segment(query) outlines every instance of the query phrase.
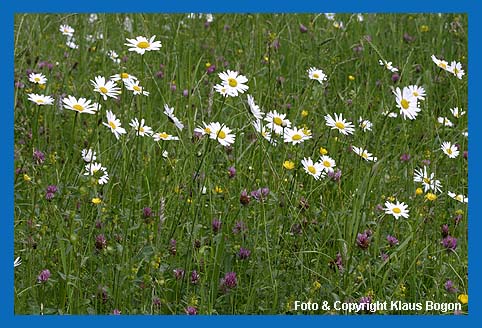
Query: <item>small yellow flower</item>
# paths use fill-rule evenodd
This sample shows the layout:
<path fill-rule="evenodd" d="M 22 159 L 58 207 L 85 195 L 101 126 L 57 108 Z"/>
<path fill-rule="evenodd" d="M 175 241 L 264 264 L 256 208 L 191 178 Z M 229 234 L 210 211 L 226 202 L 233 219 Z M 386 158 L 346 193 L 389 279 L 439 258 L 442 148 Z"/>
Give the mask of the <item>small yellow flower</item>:
<path fill-rule="evenodd" d="M 355 77 L 351 75 L 349 75 L 348 78 L 350 81 L 354 81 L 355 79 Z"/>
<path fill-rule="evenodd" d="M 312 286 L 314 290 L 319 290 L 321 288 L 321 284 L 317 281 L 314 281 L 313 284 L 313 286 Z"/>
<path fill-rule="evenodd" d="M 420 195 L 424 193 L 423 192 L 422 188 L 417 188 L 415 192 L 416 195 Z"/>
<path fill-rule="evenodd" d="M 243 52 L 243 50 L 241 49 L 239 49 L 237 50 L 238 54 L 242 54 Z"/>
<path fill-rule="evenodd" d="M 188 204 L 191 204 L 192 203 L 192 199 L 190 198 L 188 198 L 187 201 Z"/>
<path fill-rule="evenodd" d="M 287 160 L 285 162 L 284 160 L 283 166 L 285 169 L 290 170 L 294 169 L 295 165 L 295 163 L 293 161 Z"/>
<path fill-rule="evenodd" d="M 388 200 L 392 202 L 395 201 L 395 197 L 391 196 L 387 197 L 387 201 Z"/>
<path fill-rule="evenodd" d="M 223 189 L 221 187 L 217 186 L 213 189 L 214 194 L 215 193 L 219 193 L 217 194 L 223 193 Z"/>
<path fill-rule="evenodd" d="M 41 89 L 45 89 L 46 87 L 46 85 L 44 84 L 40 84 L 39 87 Z"/>
<path fill-rule="evenodd" d="M 420 30 L 420 32 L 428 32 L 429 30 L 429 26 L 425 25 L 421 25 Z"/>
<path fill-rule="evenodd" d="M 468 302 L 468 295 L 466 294 L 461 294 L 458 296 L 458 300 L 463 304 L 467 304 Z"/>
<path fill-rule="evenodd" d="M 457 215 L 463 215 L 464 213 L 464 211 L 459 209 L 460 210 L 456 210 L 455 213 Z"/>
<path fill-rule="evenodd" d="M 93 204 L 97 205 L 101 203 L 102 201 L 100 198 L 96 197 L 95 198 L 91 198 L 93 199 L 91 200 Z"/>
<path fill-rule="evenodd" d="M 180 191 L 181 191 L 179 186 L 177 186 L 174 188 L 174 192 L 176 193 L 180 193 Z"/>
<path fill-rule="evenodd" d="M 321 146 L 319 151 L 321 155 L 325 155 L 328 154 L 328 150 L 322 147 Z"/>
<path fill-rule="evenodd" d="M 269 62 L 269 57 L 268 56 L 264 56 L 264 60 L 265 62 Z"/>
<path fill-rule="evenodd" d="M 24 181 L 29 182 L 31 181 L 31 177 L 30 177 L 26 174 L 24 174 L 23 177 Z"/>
<path fill-rule="evenodd" d="M 212 63 L 208 62 L 205 64 L 206 68 L 208 68 L 212 65 L 210 64 Z"/>
<path fill-rule="evenodd" d="M 301 116 L 304 117 L 308 116 L 309 113 L 307 112 L 309 111 L 303 110 L 302 109 Z"/>
<path fill-rule="evenodd" d="M 428 192 L 425 196 L 425 200 L 426 199 L 430 201 L 435 201 L 437 198 L 438 197 L 434 194 L 429 192 L 429 194 Z"/>

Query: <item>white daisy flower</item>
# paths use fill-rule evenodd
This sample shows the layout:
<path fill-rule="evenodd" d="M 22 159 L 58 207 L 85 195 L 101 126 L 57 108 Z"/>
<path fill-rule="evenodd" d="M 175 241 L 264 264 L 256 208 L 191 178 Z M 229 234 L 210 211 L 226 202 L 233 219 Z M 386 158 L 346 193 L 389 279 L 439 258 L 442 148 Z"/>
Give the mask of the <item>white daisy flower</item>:
<path fill-rule="evenodd" d="M 335 170 L 333 169 L 336 165 L 335 160 L 330 157 L 326 155 L 324 155 L 320 157 L 319 161 L 322 165 L 323 170 L 327 173 L 329 172 L 333 172 Z"/>
<path fill-rule="evenodd" d="M 449 69 L 448 68 L 448 62 L 444 60 L 440 60 L 435 57 L 435 55 L 432 55 L 431 58 L 436 65 L 441 68 L 445 70 Z"/>
<path fill-rule="evenodd" d="M 174 108 L 170 108 L 166 103 L 164 106 L 164 114 L 167 115 L 171 122 L 175 124 L 176 127 L 180 130 L 182 130 L 184 127 L 183 123 L 173 114 Z"/>
<path fill-rule="evenodd" d="M 86 100 L 86 98 L 79 98 L 78 101 L 75 97 L 68 95 L 67 97 L 62 99 L 63 105 L 64 103 L 64 108 L 76 111 L 76 112 L 90 114 L 94 114 L 102 107 L 97 103 L 92 103 L 91 105 L 91 100 Z"/>
<path fill-rule="evenodd" d="M 460 202 L 464 203 L 468 203 L 468 198 L 461 194 L 456 194 L 452 192 L 448 191 L 448 196 Z"/>
<path fill-rule="evenodd" d="M 233 97 L 235 96 L 232 89 L 222 84 L 216 84 L 214 87 L 215 91 L 216 91 L 222 95 L 222 96 L 226 97 L 230 96 Z"/>
<path fill-rule="evenodd" d="M 128 83 L 132 81 L 138 80 L 136 77 L 130 74 L 123 72 L 122 73 L 116 74 L 111 76 L 110 78 L 111 80 L 116 82 L 122 80 L 124 84 Z"/>
<path fill-rule="evenodd" d="M 326 13 L 324 14 L 327 19 L 330 20 L 334 20 L 335 17 L 335 13 Z"/>
<path fill-rule="evenodd" d="M 456 108 L 451 108 L 450 111 L 455 118 L 459 118 L 464 115 L 466 114 L 466 112 L 461 110 L 460 111 L 458 107 L 454 107 Z"/>
<path fill-rule="evenodd" d="M 155 142 L 162 140 L 166 141 L 175 140 L 179 140 L 179 137 L 170 135 L 165 132 L 161 132 L 163 133 L 154 133 L 153 136 L 154 141 L 157 141 Z"/>
<path fill-rule="evenodd" d="M 198 126 L 198 127 L 194 129 L 194 132 L 201 134 L 202 136 L 206 135 L 210 135 L 212 130 L 211 125 L 211 123 L 207 124 L 204 122 L 202 122 L 202 125 L 204 126 Z"/>
<path fill-rule="evenodd" d="M 451 144 L 451 142 L 443 142 L 441 146 L 442 151 L 450 158 L 455 158 L 459 155 L 459 151 L 455 145 L 456 144 Z"/>
<path fill-rule="evenodd" d="M 380 65 L 385 67 L 388 70 L 392 72 L 398 72 L 398 70 L 397 68 L 392 66 L 392 62 L 388 62 L 384 60 L 380 59 L 379 62 Z"/>
<path fill-rule="evenodd" d="M 130 79 L 125 82 L 125 86 L 127 90 L 133 91 L 134 96 L 135 95 L 137 95 L 141 94 L 145 96 L 149 96 L 149 92 L 148 91 L 144 91 L 144 88 L 138 84 L 140 83 L 138 80 Z"/>
<path fill-rule="evenodd" d="M 77 49 L 80 47 L 75 43 L 75 39 L 72 38 L 72 39 L 66 41 L 66 46 L 72 49 Z"/>
<path fill-rule="evenodd" d="M 259 106 L 255 104 L 253 96 L 252 96 L 248 94 L 247 96 L 248 104 L 250 108 L 250 110 L 253 115 L 257 120 L 261 120 L 264 117 L 265 113 L 261 111 Z"/>
<path fill-rule="evenodd" d="M 101 123 L 104 125 L 110 128 L 112 133 L 115 135 L 116 139 L 120 139 L 119 138 L 121 134 L 126 134 L 126 130 L 125 129 L 121 127 L 121 123 L 119 119 L 116 118 L 115 114 L 108 110 L 106 113 L 107 119 L 107 123 L 103 122 Z"/>
<path fill-rule="evenodd" d="M 435 175 L 434 173 L 428 174 L 426 165 L 425 167 L 424 165 L 423 169 L 415 169 L 414 174 L 414 182 L 421 182 L 424 188 L 424 192 L 431 190 L 435 192 L 441 192 L 441 188 L 442 186 L 440 181 L 435 179 Z"/>
<path fill-rule="evenodd" d="M 96 158 L 96 153 L 94 150 L 90 149 L 83 149 L 81 152 L 82 159 L 87 163 L 93 162 L 96 161 L 97 157 Z"/>
<path fill-rule="evenodd" d="M 222 81 L 222 85 L 227 88 L 226 94 L 234 97 L 238 96 L 238 93 L 243 93 L 250 88 L 244 84 L 249 80 L 243 75 L 239 75 L 238 71 L 233 71 L 227 70 L 226 72 L 222 72 L 218 74 L 219 77 Z"/>
<path fill-rule="evenodd" d="M 54 99 L 50 96 L 48 96 L 36 94 L 30 93 L 32 94 L 28 94 L 28 100 L 29 100 L 35 103 L 40 106 L 43 105 L 52 105 L 54 101 Z"/>
<path fill-rule="evenodd" d="M 210 124 L 211 130 L 211 132 L 209 136 L 210 138 L 216 140 L 223 146 L 228 146 L 234 143 L 235 141 L 235 134 L 231 134 L 232 130 L 228 127 L 224 125 L 223 126 L 218 122 L 214 122 Z"/>
<path fill-rule="evenodd" d="M 107 183 L 109 179 L 109 176 L 106 168 L 101 165 L 103 164 L 99 163 L 94 163 L 90 163 L 85 165 L 85 170 L 87 171 L 83 174 L 86 175 L 93 176 L 97 178 L 98 176 L 98 181 L 97 179 L 98 184 L 102 185 Z"/>
<path fill-rule="evenodd" d="M 109 50 L 107 53 L 107 55 L 114 63 L 118 64 L 120 63 L 120 59 L 118 54 L 113 50 Z"/>
<path fill-rule="evenodd" d="M 94 91 L 100 93 L 104 100 L 107 100 L 107 97 L 116 98 L 121 92 L 120 93 L 120 88 L 116 86 L 115 82 L 110 80 L 106 81 L 105 77 L 100 76 L 96 76 L 94 79 L 90 81 L 91 83 L 94 87 Z"/>
<path fill-rule="evenodd" d="M 129 124 L 136 132 L 136 135 L 141 136 L 150 136 L 153 132 L 151 127 L 145 125 L 145 120 L 143 119 L 141 119 L 140 124 L 137 118 L 133 118 Z"/>
<path fill-rule="evenodd" d="M 377 161 L 377 157 L 375 157 L 365 149 L 361 148 L 362 147 L 351 146 L 352 151 L 356 154 L 363 158 L 364 160 L 369 161 L 375 162 Z"/>
<path fill-rule="evenodd" d="M 443 124 L 445 126 L 449 127 L 453 127 L 453 123 L 446 117 L 438 117 L 437 119 L 438 123 Z"/>
<path fill-rule="evenodd" d="M 309 174 L 315 178 L 315 180 L 319 180 L 320 178 L 325 176 L 325 174 L 322 163 L 316 162 L 315 164 L 309 156 L 308 158 L 304 158 L 301 162 L 304 168 L 305 172 Z"/>
<path fill-rule="evenodd" d="M 284 131 L 284 142 L 286 143 L 290 143 L 290 141 L 293 145 L 304 142 L 304 141 L 312 138 L 312 135 L 306 135 L 303 129 L 299 129 L 296 127 L 292 128 L 294 129 L 289 128 L 285 128 Z"/>
<path fill-rule="evenodd" d="M 326 125 L 332 128 L 332 129 L 336 129 L 341 133 L 345 135 L 353 134 L 354 130 L 354 126 L 351 122 L 347 122 L 344 118 L 343 120 L 343 115 L 340 113 L 339 115 L 335 113 L 334 116 L 335 116 L 334 120 L 331 115 L 327 115 L 324 117 L 326 122 Z"/>
<path fill-rule="evenodd" d="M 460 62 L 452 61 L 450 65 L 447 69 L 447 71 L 453 74 L 459 79 L 462 79 L 462 76 L 466 74 L 462 68 L 462 64 Z"/>
<path fill-rule="evenodd" d="M 42 85 L 46 83 L 47 82 L 47 78 L 41 73 L 30 73 L 28 77 L 28 78 L 30 82 Z"/>
<path fill-rule="evenodd" d="M 286 115 L 287 114 L 280 114 L 275 110 L 267 113 L 264 119 L 265 121 L 269 123 L 267 126 L 270 129 L 275 133 L 279 135 L 283 135 L 283 129 L 286 128 L 290 128 L 291 126 L 291 122 L 287 119 L 285 119 Z"/>
<path fill-rule="evenodd" d="M 126 38 L 127 43 L 124 44 L 129 47 L 128 51 L 134 51 L 139 54 L 142 55 L 147 51 L 155 51 L 159 50 L 162 46 L 161 41 L 154 41 L 155 37 L 155 35 L 148 40 L 146 37 L 140 36 L 139 36 L 134 39 L 132 39 Z"/>
<path fill-rule="evenodd" d="M 408 88 L 413 97 L 417 99 L 418 100 L 424 100 L 426 95 L 425 90 L 423 87 L 420 87 L 416 85 L 410 85 L 406 88 Z"/>
<path fill-rule="evenodd" d="M 267 127 L 263 125 L 261 120 L 257 120 L 252 122 L 253 126 L 258 133 L 265 139 L 269 141 L 272 145 L 276 145 L 277 143 L 277 141 L 271 133 L 271 132 Z"/>
<path fill-rule="evenodd" d="M 400 110 L 400 114 L 406 119 L 414 120 L 420 111 L 421 111 L 418 105 L 417 97 L 416 99 L 407 87 L 403 87 L 403 92 L 398 86 L 394 92 L 396 98 L 397 106 Z"/>
<path fill-rule="evenodd" d="M 388 214 L 393 215 L 395 219 L 399 219 L 400 217 L 407 218 L 409 217 L 409 213 L 408 206 L 404 202 L 400 203 L 398 200 L 396 204 L 388 201 L 386 202 L 385 203 L 385 213 Z"/>
<path fill-rule="evenodd" d="M 64 24 L 62 25 L 60 25 L 59 29 L 62 34 L 68 36 L 68 37 L 72 37 L 75 31 L 71 26 Z"/>
<path fill-rule="evenodd" d="M 367 131 L 371 131 L 372 129 L 373 124 L 369 120 L 365 120 L 361 117 L 359 117 L 359 126 L 362 130 L 362 131 L 366 132 Z"/>
<path fill-rule="evenodd" d="M 327 77 L 325 73 L 320 69 L 314 68 L 316 67 L 312 67 L 307 70 L 307 71 L 309 78 L 313 80 L 317 80 L 320 84 L 324 84 L 322 83 L 327 80 Z"/>

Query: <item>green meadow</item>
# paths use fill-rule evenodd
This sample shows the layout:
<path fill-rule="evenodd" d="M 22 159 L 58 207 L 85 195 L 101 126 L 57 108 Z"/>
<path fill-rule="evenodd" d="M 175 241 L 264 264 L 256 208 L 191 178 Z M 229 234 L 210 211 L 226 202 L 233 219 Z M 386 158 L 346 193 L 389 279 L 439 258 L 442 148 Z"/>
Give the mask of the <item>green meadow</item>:
<path fill-rule="evenodd" d="M 19 14 L 15 15 L 14 138 L 14 256 L 22 263 L 14 267 L 14 309 L 16 314 L 304 314 L 349 314 L 343 311 L 321 309 L 322 301 L 364 304 L 397 301 L 415 303 L 429 301 L 460 304 L 461 311 L 383 310 L 377 314 L 468 314 L 468 175 L 467 16 L 458 14 L 266 14 L 180 14 Z M 126 78 L 95 89 L 95 77 L 110 78 L 117 73 Z M 295 301 L 320 303 L 320 309 L 311 313 L 295 308 Z M 252 95 L 265 130 L 255 130 L 255 109 L 247 101 Z M 426 92 L 397 98 L 395 93 L 411 86 Z M 239 76 L 223 80 L 219 74 L 230 70 Z M 324 77 L 307 73 L 311 67 L 322 70 Z M 47 81 L 35 80 L 34 73 L 40 73 Z M 165 105 L 174 110 L 170 118 L 165 112 Z M 328 116 L 338 122 L 327 126 Z M 75 30 L 60 30 L 62 24 Z M 379 60 L 393 63 L 380 66 Z M 145 125 L 131 124 L 136 119 Z"/>

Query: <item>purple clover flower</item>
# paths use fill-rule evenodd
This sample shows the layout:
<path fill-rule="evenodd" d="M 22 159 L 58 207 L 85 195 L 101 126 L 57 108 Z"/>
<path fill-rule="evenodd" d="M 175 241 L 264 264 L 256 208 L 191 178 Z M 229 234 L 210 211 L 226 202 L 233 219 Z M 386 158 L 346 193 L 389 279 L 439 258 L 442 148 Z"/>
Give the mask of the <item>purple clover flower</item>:
<path fill-rule="evenodd" d="M 43 283 L 47 282 L 51 275 L 50 271 L 47 269 L 45 269 L 41 271 L 37 278 L 37 282 L 42 283 Z"/>
<path fill-rule="evenodd" d="M 446 251 L 455 251 L 455 250 L 457 246 L 457 239 L 454 237 L 449 235 L 442 239 L 441 244 L 444 245 L 442 246 L 448 250 Z"/>

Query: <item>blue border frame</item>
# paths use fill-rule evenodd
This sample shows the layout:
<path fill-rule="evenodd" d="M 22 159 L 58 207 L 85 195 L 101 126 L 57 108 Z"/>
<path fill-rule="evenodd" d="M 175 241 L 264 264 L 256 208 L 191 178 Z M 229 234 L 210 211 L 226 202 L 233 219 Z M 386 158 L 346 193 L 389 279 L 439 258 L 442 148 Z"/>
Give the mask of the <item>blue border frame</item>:
<path fill-rule="evenodd" d="M 477 145 L 481 132 L 477 131 L 479 122 L 482 122 L 482 102 L 478 95 L 482 87 L 478 77 L 482 76 L 482 67 L 474 58 L 482 58 L 480 41 L 482 29 L 482 7 L 479 0 L 442 1 L 438 0 L 411 0 L 397 1 L 375 0 L 338 0 L 283 2 L 276 0 L 244 0 L 234 3 L 229 3 L 211 0 L 177 0 L 142 2 L 124 2 L 117 0 L 87 1 L 77 4 L 72 1 L 44 0 L 40 1 L 24 0 L 3 0 L 0 4 L 0 31 L 2 67 L 0 76 L 1 86 L 11 85 L 11 88 L 0 88 L 3 109 L 0 132 L 2 161 L 1 178 L 5 183 L 0 191 L 3 204 L 1 213 L 0 230 L 4 233 L 0 240 L 1 247 L 0 258 L 0 278 L 1 289 L 4 293 L 0 299 L 0 320 L 8 326 L 47 326 L 51 327 L 68 325 L 81 327 L 93 323 L 98 325 L 115 322 L 116 325 L 129 326 L 133 324 L 171 324 L 180 325 L 189 324 L 200 325 L 227 324 L 240 327 L 252 324 L 266 324 L 283 325 L 304 324 L 345 325 L 373 323 L 380 324 L 388 324 L 392 327 L 403 326 L 410 324 L 473 324 L 482 318 L 480 310 L 482 290 L 480 276 L 482 272 L 476 255 L 482 246 L 475 241 L 482 226 L 482 222 L 477 214 L 482 211 L 482 202 L 478 203 L 479 192 L 477 184 L 481 177 L 477 164 L 481 162 L 481 148 Z M 161 12 L 170 13 L 193 12 L 287 12 L 380 12 L 460 12 L 469 14 L 469 128 L 470 132 L 469 145 L 469 192 L 471 201 L 469 205 L 469 281 L 470 311 L 468 316 L 269 316 L 107 316 L 14 316 L 13 297 L 13 200 L 13 82 L 14 71 L 13 50 L 13 14 L 22 12 L 42 13 L 65 12 Z"/>

